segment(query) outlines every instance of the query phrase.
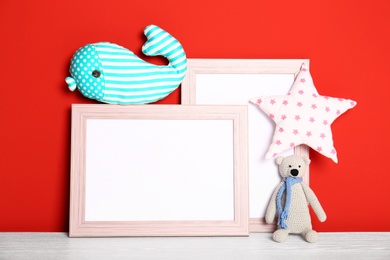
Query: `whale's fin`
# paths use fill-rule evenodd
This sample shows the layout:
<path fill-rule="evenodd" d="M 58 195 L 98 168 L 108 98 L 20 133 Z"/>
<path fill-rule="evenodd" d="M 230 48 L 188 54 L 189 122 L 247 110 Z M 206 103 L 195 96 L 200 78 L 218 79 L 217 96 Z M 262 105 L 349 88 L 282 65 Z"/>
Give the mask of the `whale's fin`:
<path fill-rule="evenodd" d="M 66 79 L 65 80 L 68 85 L 68 88 L 72 91 L 74 91 L 77 87 L 75 80 L 71 77 L 66 77 Z"/>
<path fill-rule="evenodd" d="M 147 38 L 147 42 L 143 45 L 142 50 L 144 54 L 150 56 L 154 56 L 161 55 L 167 58 L 171 66 L 180 74 L 185 74 L 187 67 L 187 62 L 186 55 L 180 42 L 167 32 L 159 27 L 155 25 L 150 25 L 145 28 L 144 33 Z"/>

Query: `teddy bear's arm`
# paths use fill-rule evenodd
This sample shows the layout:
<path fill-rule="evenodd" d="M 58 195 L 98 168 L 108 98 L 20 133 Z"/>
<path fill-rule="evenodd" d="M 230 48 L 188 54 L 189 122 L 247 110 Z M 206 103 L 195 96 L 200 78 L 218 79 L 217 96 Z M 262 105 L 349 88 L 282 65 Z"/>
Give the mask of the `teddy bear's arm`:
<path fill-rule="evenodd" d="M 315 194 L 310 187 L 309 188 L 306 184 L 302 183 L 302 186 L 307 200 L 313 209 L 318 218 L 321 222 L 324 222 L 326 219 L 326 214 L 323 209 L 318 199 Z"/>
<path fill-rule="evenodd" d="M 265 218 L 266 223 L 270 224 L 273 223 L 273 222 L 275 218 L 277 209 L 276 200 L 277 193 L 284 183 L 285 182 L 282 182 L 278 184 L 278 185 L 275 189 L 272 195 L 266 211 Z"/>

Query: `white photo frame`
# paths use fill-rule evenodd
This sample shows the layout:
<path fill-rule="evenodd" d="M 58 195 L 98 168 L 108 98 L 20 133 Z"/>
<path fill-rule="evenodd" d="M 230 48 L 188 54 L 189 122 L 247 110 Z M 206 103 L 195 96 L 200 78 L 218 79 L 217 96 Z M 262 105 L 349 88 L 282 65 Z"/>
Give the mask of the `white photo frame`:
<path fill-rule="evenodd" d="M 194 106 L 172 105 L 123 106 L 109 105 L 72 105 L 71 180 L 70 215 L 69 237 L 124 236 L 245 236 L 249 235 L 248 206 L 247 131 L 247 106 Z"/>
<path fill-rule="evenodd" d="M 273 160 L 265 160 L 264 156 L 272 139 L 272 134 L 274 130 L 274 123 L 256 106 L 249 103 L 250 98 L 265 95 L 284 95 L 288 93 L 302 65 L 309 66 L 309 59 L 188 59 L 188 70 L 181 86 L 181 104 L 189 104 L 208 105 L 212 104 L 235 105 L 248 105 L 249 172 L 250 208 L 250 232 L 269 232 L 275 230 L 276 225 L 266 224 L 264 220 L 265 211 L 273 190 L 280 181 L 277 167 Z M 305 145 L 300 145 L 288 151 L 284 155 L 293 154 L 309 157 L 309 148 Z M 304 178 L 304 183 L 309 184 L 309 173 L 307 172 Z"/>

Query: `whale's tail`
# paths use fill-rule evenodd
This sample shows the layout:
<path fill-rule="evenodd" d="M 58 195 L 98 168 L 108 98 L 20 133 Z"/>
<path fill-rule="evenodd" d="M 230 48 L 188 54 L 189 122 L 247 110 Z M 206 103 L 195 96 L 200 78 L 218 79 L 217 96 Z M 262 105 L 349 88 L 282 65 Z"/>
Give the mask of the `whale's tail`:
<path fill-rule="evenodd" d="M 147 38 L 147 42 L 143 45 L 142 50 L 144 54 L 150 56 L 154 56 L 161 55 L 167 58 L 171 67 L 176 70 L 179 75 L 184 75 L 186 71 L 187 67 L 187 62 L 186 55 L 182 46 L 179 41 L 167 32 L 159 27 L 155 25 L 150 25 L 145 28 L 144 33 Z"/>

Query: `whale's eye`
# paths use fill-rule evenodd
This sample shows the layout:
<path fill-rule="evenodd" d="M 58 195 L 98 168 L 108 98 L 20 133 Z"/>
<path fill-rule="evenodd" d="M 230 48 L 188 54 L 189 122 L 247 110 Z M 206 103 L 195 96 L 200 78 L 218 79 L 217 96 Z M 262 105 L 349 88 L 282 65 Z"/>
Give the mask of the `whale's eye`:
<path fill-rule="evenodd" d="M 100 77 L 101 73 L 99 72 L 101 71 L 95 70 L 92 72 L 92 76 L 96 78 Z"/>

